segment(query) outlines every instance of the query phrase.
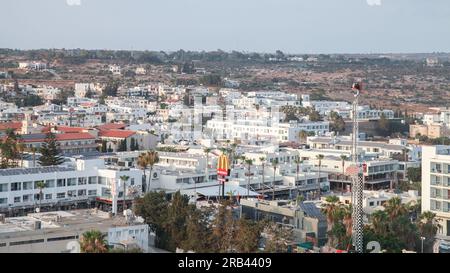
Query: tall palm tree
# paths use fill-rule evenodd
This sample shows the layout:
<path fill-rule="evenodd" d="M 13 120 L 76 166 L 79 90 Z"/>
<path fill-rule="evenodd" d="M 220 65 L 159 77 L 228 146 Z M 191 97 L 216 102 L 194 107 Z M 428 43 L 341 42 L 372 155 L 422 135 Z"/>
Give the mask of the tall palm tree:
<path fill-rule="evenodd" d="M 395 219 L 398 216 L 406 214 L 408 211 L 405 205 L 403 204 L 402 203 L 400 198 L 398 197 L 394 197 L 390 199 L 384 204 L 385 210 L 391 220 Z"/>
<path fill-rule="evenodd" d="M 92 231 L 87 231 L 83 233 L 80 239 L 80 248 L 82 253 L 104 253 L 108 252 L 107 243 L 105 239 L 105 235 L 104 235 L 98 230 L 90 230 Z"/>
<path fill-rule="evenodd" d="M 262 156 L 263 157 L 259 157 L 260 163 L 261 161 L 262 169 L 262 183 L 264 186 L 265 174 L 265 167 L 266 161 L 265 163 L 266 158 Z M 258 188 L 261 188 L 261 184 L 260 187 Z"/>
<path fill-rule="evenodd" d="M 253 164 L 253 160 L 251 159 L 245 159 L 245 163 L 247 164 L 247 174 L 246 172 L 247 178 L 247 198 L 249 197 L 250 181 L 251 171 L 251 167 Z"/>
<path fill-rule="evenodd" d="M 203 150 L 206 156 L 206 160 L 205 175 L 205 182 L 208 182 L 209 180 L 209 153 L 211 153 L 212 149 L 207 147 L 205 148 L 203 149 L 205 150 Z"/>
<path fill-rule="evenodd" d="M 302 159 L 301 161 L 300 157 L 296 157 L 294 161 L 294 162 L 296 165 L 296 184 L 299 179 L 300 165 L 301 163 L 302 165 Z"/>
<path fill-rule="evenodd" d="M 19 153 L 20 157 L 20 167 L 23 167 L 23 158 L 24 154 L 23 154 L 25 150 L 26 147 L 25 146 L 23 143 L 17 143 L 16 146 L 17 144 L 17 149 Z"/>
<path fill-rule="evenodd" d="M 276 170 L 278 166 L 278 158 L 274 158 L 273 163 L 272 161 L 273 173 L 272 190 L 272 200 L 274 200 L 275 190 L 275 180 Z"/>
<path fill-rule="evenodd" d="M 341 155 L 340 155 L 342 170 L 342 178 L 344 181 L 345 177 L 345 161 L 349 160 L 348 159 L 348 156 L 347 156 L 343 154 Z M 342 182 L 342 192 L 344 189 L 344 182 Z"/>
<path fill-rule="evenodd" d="M 420 221 L 418 224 L 419 231 L 421 236 L 425 238 L 426 248 L 427 249 L 429 249 L 432 245 L 435 239 L 436 234 L 441 227 L 442 227 L 439 223 L 440 220 L 436 218 L 436 214 L 430 211 L 425 211 L 420 215 L 419 219 Z"/>
<path fill-rule="evenodd" d="M 318 171 L 318 198 L 320 201 L 321 191 L 320 181 L 321 179 L 321 169 L 322 161 L 324 157 L 324 155 L 323 154 L 319 154 L 316 156 L 318 160 L 318 168 L 319 166 Z"/>
<path fill-rule="evenodd" d="M 37 148 L 33 146 L 32 145 L 31 150 L 33 157 L 33 167 L 36 167 L 36 154 Z"/>
<path fill-rule="evenodd" d="M 150 151 L 148 152 L 147 153 L 148 160 L 148 164 L 150 167 L 150 176 L 149 181 L 148 190 L 150 190 L 151 183 L 153 178 L 152 173 L 154 165 L 159 162 L 159 157 L 158 152 L 154 151 Z"/>
<path fill-rule="evenodd" d="M 40 181 L 36 183 L 36 188 L 40 189 L 39 190 L 39 212 L 41 208 L 41 204 L 43 197 L 43 190 L 45 187 L 45 183 L 44 181 Z"/>
<path fill-rule="evenodd" d="M 346 231 L 346 235 L 349 239 L 351 238 L 352 234 L 352 228 L 353 224 L 352 215 L 352 205 L 345 205 L 341 207 L 341 212 L 343 216 L 343 223 L 345 227 Z M 350 240 L 347 247 L 347 250 L 351 247 Z"/>
<path fill-rule="evenodd" d="M 386 212 L 382 210 L 376 210 L 371 216 L 371 222 L 374 232 L 381 235 L 386 235 L 388 227 L 389 220 L 388 216 Z"/>
<path fill-rule="evenodd" d="M 125 211 L 127 206 L 126 205 L 126 184 L 130 177 L 126 175 L 122 175 L 121 177 L 120 175 L 120 178 L 123 184 L 123 210 Z"/>
<path fill-rule="evenodd" d="M 234 168 L 234 163 L 235 159 L 236 149 L 238 145 L 235 143 L 233 143 L 229 146 L 231 147 L 230 150 L 232 168 Z"/>
<path fill-rule="evenodd" d="M 137 165 L 141 168 L 143 169 L 143 178 L 144 182 L 142 186 L 144 195 L 147 190 L 147 182 L 146 169 L 149 164 L 148 157 L 146 153 L 141 153 L 143 154 L 140 154 L 137 160 Z"/>
<path fill-rule="evenodd" d="M 339 211 L 339 198 L 336 196 L 328 196 L 326 199 L 326 203 L 322 205 L 321 212 L 326 215 L 327 221 L 327 231 L 329 238 L 329 244 L 333 246 L 334 239 L 331 233 L 332 230 L 335 222 L 337 220 Z"/>

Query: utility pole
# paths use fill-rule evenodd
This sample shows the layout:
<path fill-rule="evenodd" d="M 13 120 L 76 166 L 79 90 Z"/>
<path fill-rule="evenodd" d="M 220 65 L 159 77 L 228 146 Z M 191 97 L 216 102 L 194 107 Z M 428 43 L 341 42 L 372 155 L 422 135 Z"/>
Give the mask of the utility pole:
<path fill-rule="evenodd" d="M 352 212 L 352 234 L 353 244 L 357 253 L 363 253 L 363 191 L 364 185 L 360 159 L 358 153 L 359 126 L 358 121 L 358 115 L 357 111 L 358 109 L 359 97 L 361 89 L 361 85 L 358 83 L 354 83 L 351 89 L 355 92 L 354 97 L 354 101 L 352 105 L 353 132 L 352 133 L 352 161 L 357 171 L 353 172 L 352 177 L 352 205 L 353 203 Z"/>

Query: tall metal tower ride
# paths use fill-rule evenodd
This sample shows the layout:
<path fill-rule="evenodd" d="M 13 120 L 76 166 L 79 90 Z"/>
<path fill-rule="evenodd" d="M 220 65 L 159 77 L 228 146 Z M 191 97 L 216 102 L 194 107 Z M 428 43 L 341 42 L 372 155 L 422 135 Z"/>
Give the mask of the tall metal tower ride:
<path fill-rule="evenodd" d="M 351 89 L 355 92 L 354 96 L 355 98 L 352 107 L 353 130 L 352 135 L 352 160 L 354 168 L 354 172 L 352 174 L 352 238 L 354 248 L 357 253 L 363 253 L 363 190 L 364 186 L 362 168 L 359 155 L 358 154 L 358 146 L 359 132 L 358 115 L 357 111 L 358 109 L 359 97 L 361 89 L 361 85 L 358 83 L 354 83 Z"/>

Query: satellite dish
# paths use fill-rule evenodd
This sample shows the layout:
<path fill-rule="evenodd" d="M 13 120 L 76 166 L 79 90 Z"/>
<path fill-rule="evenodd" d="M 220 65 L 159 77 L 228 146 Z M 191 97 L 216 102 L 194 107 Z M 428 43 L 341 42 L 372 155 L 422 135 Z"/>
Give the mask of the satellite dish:
<path fill-rule="evenodd" d="M 35 211 L 37 213 L 41 212 L 40 211 L 40 208 L 36 208 Z"/>

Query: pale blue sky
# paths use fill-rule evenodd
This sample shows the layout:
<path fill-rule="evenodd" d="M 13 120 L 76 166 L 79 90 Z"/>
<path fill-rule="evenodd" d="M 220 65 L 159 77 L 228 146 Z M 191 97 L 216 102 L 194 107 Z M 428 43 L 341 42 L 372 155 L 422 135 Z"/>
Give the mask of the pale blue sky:
<path fill-rule="evenodd" d="M 445 0 L 0 0 L 0 47 L 31 49 L 29 48 L 66 48 L 164 50 L 214 50 L 218 49 L 229 50 L 272 52 L 278 49 L 290 53 L 367 53 L 400 52 L 450 52 L 450 0 Z"/>

